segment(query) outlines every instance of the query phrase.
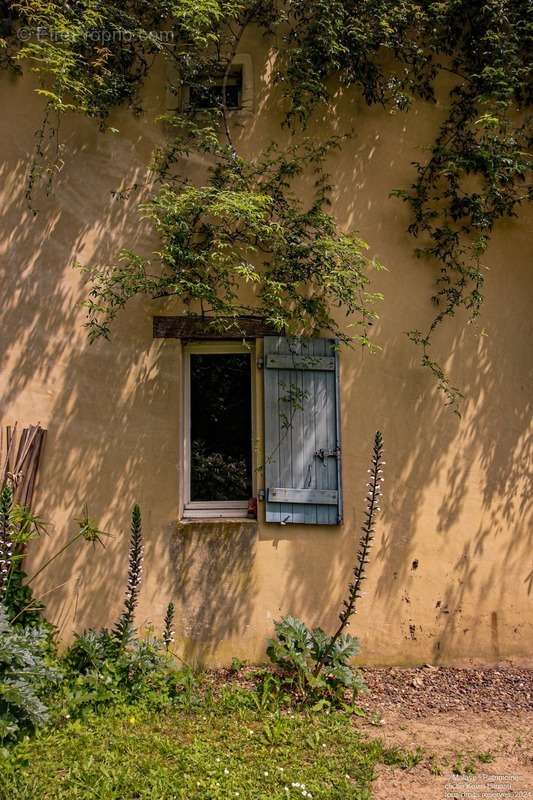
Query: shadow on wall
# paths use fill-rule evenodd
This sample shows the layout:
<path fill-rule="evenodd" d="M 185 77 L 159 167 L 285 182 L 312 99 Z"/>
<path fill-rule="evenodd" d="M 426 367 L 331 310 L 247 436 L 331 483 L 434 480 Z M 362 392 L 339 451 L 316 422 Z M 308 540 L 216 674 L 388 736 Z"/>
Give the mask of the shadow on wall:
<path fill-rule="evenodd" d="M 182 629 L 176 631 L 178 639 L 183 642 L 183 658 L 188 664 L 201 663 L 226 640 L 237 637 L 246 639 L 257 589 L 254 578 L 254 565 L 256 556 L 257 524 L 246 521 L 240 524 L 222 521 L 218 523 L 183 523 L 178 525 L 177 535 L 172 538 L 171 561 L 176 577 L 176 595 L 182 611 Z"/>
<path fill-rule="evenodd" d="M 67 145 L 67 160 L 61 173 L 55 177 L 50 198 L 36 193 L 37 217 L 28 210 L 25 194 L 27 167 L 34 145 L 33 134 L 42 119 L 43 108 L 26 77 L 14 84 L 3 75 L 1 82 L 3 161 L 0 173 L 2 192 L 2 302 L 0 310 L 0 390 L 2 419 L 39 420 L 48 430 L 48 443 L 36 492 L 39 513 L 54 524 L 53 535 L 42 541 L 34 560 L 42 562 L 71 536 L 84 503 L 105 528 L 118 536 L 109 541 L 105 554 L 72 547 L 36 587 L 39 592 L 57 586 L 46 598 L 52 617 L 60 624 L 80 628 L 95 620 L 106 620 L 120 609 L 126 580 L 129 516 L 133 501 L 141 504 L 145 532 L 162 523 L 148 502 L 158 487 L 168 488 L 169 506 L 175 499 L 175 419 L 165 412 L 177 388 L 161 376 L 171 354 L 152 347 L 150 318 L 143 303 L 133 304 L 133 317 L 120 319 L 112 345 L 101 341 L 89 347 L 83 325 L 84 313 L 79 304 L 85 293 L 82 275 L 71 268 L 74 263 L 107 263 L 123 247 L 150 247 L 135 209 L 139 196 L 126 203 L 112 200 L 111 191 L 143 180 L 142 171 L 137 165 L 145 165 L 155 141 L 148 139 L 148 127 L 134 123 L 127 111 L 118 113 L 117 127 L 124 125 L 124 137 L 99 134 L 94 122 L 77 119 L 64 125 L 62 135 Z"/>
<path fill-rule="evenodd" d="M 420 368 L 420 353 L 408 340 L 405 332 L 415 327 L 426 330 L 435 314 L 430 302 L 439 265 L 414 259 L 414 240 L 405 233 L 410 220 L 405 205 L 388 197 L 392 188 L 408 186 L 413 181 L 412 161 L 426 157 L 422 148 L 432 141 L 445 111 L 442 105 L 416 105 L 409 115 L 386 115 L 378 107 L 370 108 L 340 92 L 335 114 L 322 119 L 323 130 L 335 131 L 339 119 L 352 119 L 355 128 L 352 140 L 331 160 L 335 178 L 334 208 L 343 229 L 357 229 L 390 271 L 375 276 L 375 288 L 386 294 L 374 335 L 384 350 L 379 355 L 345 354 L 342 365 L 343 472 L 346 513 L 342 528 L 316 531 L 294 527 L 261 529 L 261 536 L 277 550 L 287 546 L 289 564 L 276 616 L 289 612 L 332 630 L 348 584 L 358 542 L 372 438 L 376 428 L 384 432 L 387 465 L 383 510 L 363 601 L 353 629 L 364 639 L 363 658 L 378 650 L 402 661 L 457 659 L 463 657 L 500 659 L 501 626 L 505 626 L 506 654 L 528 655 L 533 629 L 526 612 L 533 594 L 533 567 L 530 556 L 533 542 L 533 364 L 531 359 L 533 283 L 529 267 L 531 245 L 526 206 L 521 220 L 500 223 L 485 259 L 489 270 L 480 325 L 465 328 L 466 315 L 459 314 L 435 333 L 433 353 L 465 395 L 461 420 L 446 409 L 428 370 Z"/>
<path fill-rule="evenodd" d="M 135 301 L 115 324 L 112 343 L 87 344 L 79 301 L 84 295 L 81 276 L 70 268 L 73 262 L 106 263 L 124 246 L 149 253 L 153 245 L 136 216 L 137 195 L 125 202 L 113 201 L 109 192 L 140 181 L 156 138 L 150 115 L 136 121 L 125 110 L 116 114 L 120 137 L 99 134 L 92 122 L 78 119 L 64 128 L 68 158 L 49 199 L 40 198 L 37 218 L 27 210 L 24 194 L 26 165 L 43 109 L 26 77 L 17 88 L 1 77 L 3 163 L 1 168 L 3 300 L 0 309 L 0 393 L 3 421 L 40 422 L 48 429 L 48 443 L 38 488 L 39 512 L 55 523 L 55 531 L 34 556 L 37 565 L 66 540 L 84 503 L 114 536 L 103 553 L 79 548 L 53 568 L 54 591 L 46 598 L 52 618 L 66 629 L 112 621 L 120 609 L 126 578 L 129 514 L 134 501 L 141 505 L 146 543 L 146 568 L 139 622 L 159 625 L 169 600 L 177 601 L 187 658 L 206 659 L 225 639 L 242 637 L 265 616 L 263 589 L 252 576 L 258 547 L 288 551 L 271 576 L 280 602 L 272 614 L 293 612 L 311 624 L 333 625 L 349 576 L 359 530 L 372 436 L 377 427 L 383 430 L 387 454 L 386 495 L 378 542 L 357 624 L 372 649 L 372 636 L 382 636 L 381 652 L 391 654 L 401 640 L 406 652 L 431 652 L 436 659 L 478 647 L 478 638 L 490 629 L 495 653 L 500 644 L 498 607 L 524 606 L 533 588 L 533 574 L 527 561 L 531 546 L 531 494 L 524 471 L 531 466 L 530 432 L 533 404 L 530 356 L 531 327 L 525 258 L 509 257 L 506 246 L 512 233 L 515 257 L 524 253 L 528 231 L 520 222 L 502 226 L 487 257 L 495 268 L 489 273 L 483 320 L 489 337 L 460 332 L 453 322 L 437 334 L 435 347 L 466 396 L 462 421 L 445 409 L 404 330 L 428 324 L 434 267 L 413 260 L 405 207 L 387 197 L 390 190 L 413 179 L 409 163 L 420 156 L 420 145 L 430 141 L 442 109 L 401 117 L 351 104 L 357 123 L 356 138 L 335 157 L 336 208 L 341 226 L 355 225 L 390 271 L 376 277 L 376 287 L 387 295 L 375 333 L 384 348 L 380 355 L 344 354 L 342 364 L 343 439 L 346 522 L 340 529 L 281 528 L 244 525 L 230 537 L 224 527 L 181 526 L 176 537 L 178 426 L 177 346 L 173 341 L 151 342 L 151 314 L 156 311 L 149 302 Z M 265 80 L 259 82 L 258 115 L 239 134 L 246 147 L 258 149 L 279 124 Z M 477 630 L 463 622 L 465 605 L 487 616 Z M 36 587 L 48 591 L 52 577 Z"/>
<path fill-rule="evenodd" d="M 377 335 L 385 347 L 382 355 L 353 358 L 353 368 L 343 370 L 343 466 L 346 514 L 342 530 L 321 532 L 310 543 L 304 532 L 287 529 L 278 535 L 290 544 L 290 568 L 286 577 L 294 614 L 333 630 L 350 576 L 360 530 L 372 434 L 377 428 L 383 430 L 386 455 L 383 513 L 378 522 L 376 544 L 354 630 L 363 640 L 363 658 L 372 657 L 372 651 L 389 652 L 391 640 L 401 651 L 400 661 L 443 660 L 472 657 L 499 659 L 501 654 L 528 656 L 532 632 L 527 612 L 533 593 L 531 550 L 533 544 L 532 439 L 533 399 L 531 293 L 531 278 L 525 261 L 505 259 L 505 243 L 509 234 L 526 236 L 525 225 L 514 224 L 501 231 L 489 253 L 495 268 L 488 278 L 483 320 L 488 336 L 469 330 L 458 333 L 453 321 L 435 337 L 435 351 L 466 395 L 461 420 L 444 407 L 428 372 L 419 367 L 417 353 L 402 332 L 413 326 L 413 313 L 397 314 L 392 331 L 389 311 L 400 292 L 417 295 L 416 270 L 387 276 L 386 298 Z M 388 264 L 386 243 L 378 243 L 381 258 Z M 505 629 L 505 645 L 501 647 L 502 625 Z M 428 267 L 420 262 L 420 272 Z"/>
<path fill-rule="evenodd" d="M 142 169 L 149 161 L 158 133 L 152 121 L 161 108 L 151 109 L 138 121 L 126 110 L 117 112 L 113 125 L 122 130 L 121 137 L 100 134 L 92 120 L 64 121 L 62 135 L 67 144 L 66 162 L 47 199 L 40 191 L 34 199 L 39 213 L 34 217 L 25 198 L 27 170 L 43 109 L 26 77 L 14 83 L 1 75 L 0 99 L 8 111 L 1 123 L 5 151 L 0 173 L 3 212 L 1 237 L 3 300 L 0 309 L 0 403 L 3 421 L 38 419 L 48 429 L 48 442 L 36 493 L 38 514 L 53 523 L 50 536 L 42 538 L 30 557 L 29 572 L 33 572 L 74 534 L 84 503 L 102 528 L 113 535 L 105 540 L 105 550 L 82 543 L 72 548 L 35 582 L 36 595 L 44 596 L 50 618 L 66 633 L 93 625 L 112 624 L 120 612 L 126 584 L 130 512 L 134 501 L 141 506 L 145 544 L 145 570 L 137 623 L 159 627 L 170 599 L 178 606 L 177 628 L 189 640 L 184 657 L 198 659 L 212 651 L 222 639 L 242 633 L 248 621 L 254 591 L 252 573 L 256 527 L 244 525 L 229 538 L 222 525 L 201 536 L 183 526 L 176 537 L 178 499 L 177 470 L 179 435 L 177 374 L 179 351 L 175 341 L 152 341 L 152 314 L 161 311 L 148 301 L 134 301 L 114 326 L 112 342 L 88 344 L 80 304 L 87 290 L 82 276 L 71 265 L 113 263 L 123 246 L 150 254 L 156 245 L 138 219 L 137 206 L 143 190 L 125 201 L 114 201 L 110 192 L 144 181 Z"/>

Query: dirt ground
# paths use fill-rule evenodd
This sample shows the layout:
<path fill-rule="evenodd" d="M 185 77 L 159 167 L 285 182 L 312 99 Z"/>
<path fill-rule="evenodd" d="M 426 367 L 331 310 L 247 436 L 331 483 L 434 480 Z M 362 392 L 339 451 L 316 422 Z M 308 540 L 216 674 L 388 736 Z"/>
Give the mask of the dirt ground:
<path fill-rule="evenodd" d="M 457 669 L 427 667 L 416 669 L 365 670 L 365 679 L 371 690 L 363 702 L 368 716 L 357 721 L 357 727 L 369 735 L 379 736 L 390 746 L 412 751 L 420 748 L 412 764 L 401 770 L 396 766 L 381 766 L 373 788 L 374 800 L 533 800 L 533 671 L 513 668 L 481 669 Z"/>
<path fill-rule="evenodd" d="M 505 664 L 497 667 L 439 667 L 428 665 L 415 668 L 363 668 L 362 673 L 369 691 L 355 700 L 364 715 L 354 717 L 354 726 L 370 738 L 381 738 L 387 746 L 413 754 L 404 765 L 380 766 L 373 787 L 373 800 L 533 800 L 533 669 Z M 237 671 L 221 670 L 212 672 L 213 686 L 232 680 L 249 687 L 256 684 L 255 669 L 246 668 Z"/>

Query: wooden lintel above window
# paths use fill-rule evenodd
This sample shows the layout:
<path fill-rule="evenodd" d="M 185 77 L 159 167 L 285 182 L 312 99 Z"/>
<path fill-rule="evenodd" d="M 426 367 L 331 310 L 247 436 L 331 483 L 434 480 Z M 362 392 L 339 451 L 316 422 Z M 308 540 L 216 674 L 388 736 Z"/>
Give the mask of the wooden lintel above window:
<path fill-rule="evenodd" d="M 222 339 L 226 340 L 231 339 L 241 340 L 245 338 L 254 338 L 277 334 L 276 330 L 262 318 L 257 316 L 244 316 L 233 318 L 216 318 L 197 315 L 183 315 L 179 316 L 153 316 L 153 338 L 201 339 Z"/>

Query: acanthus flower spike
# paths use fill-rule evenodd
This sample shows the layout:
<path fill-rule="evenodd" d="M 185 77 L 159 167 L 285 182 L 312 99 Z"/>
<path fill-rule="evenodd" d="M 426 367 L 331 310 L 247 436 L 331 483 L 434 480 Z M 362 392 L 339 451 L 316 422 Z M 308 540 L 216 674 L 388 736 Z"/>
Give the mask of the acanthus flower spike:
<path fill-rule="evenodd" d="M 377 431 L 375 435 L 370 471 L 370 478 L 366 485 L 369 489 L 366 495 L 365 519 L 362 528 L 362 533 L 353 574 L 353 579 L 348 588 L 348 596 L 339 615 L 340 624 L 323 653 L 314 670 L 315 678 L 319 674 L 326 663 L 337 641 L 344 631 L 350 619 L 356 612 L 356 600 L 362 596 L 361 587 L 365 574 L 371 544 L 374 538 L 375 526 L 374 520 L 375 516 L 381 509 L 377 504 L 382 494 L 380 489 L 383 478 L 379 477 L 383 470 L 384 461 L 382 461 L 383 443 L 381 432 Z"/>
<path fill-rule="evenodd" d="M 0 494 L 0 564 L 2 565 L 0 569 L 0 600 L 2 599 L 6 589 L 7 581 L 7 577 L 11 569 L 13 546 L 12 538 L 13 532 L 11 517 L 13 502 L 13 491 L 11 486 L 8 482 L 2 490 Z"/>

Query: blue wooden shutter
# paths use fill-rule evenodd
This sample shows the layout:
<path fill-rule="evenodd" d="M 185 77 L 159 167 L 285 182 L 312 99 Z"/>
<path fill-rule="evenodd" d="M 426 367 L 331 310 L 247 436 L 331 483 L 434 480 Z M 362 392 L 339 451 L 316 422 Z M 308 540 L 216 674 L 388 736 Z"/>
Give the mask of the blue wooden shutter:
<path fill-rule="evenodd" d="M 326 525 L 337 524 L 342 521 L 338 356 L 335 339 L 264 337 L 265 445 L 266 522 Z"/>

